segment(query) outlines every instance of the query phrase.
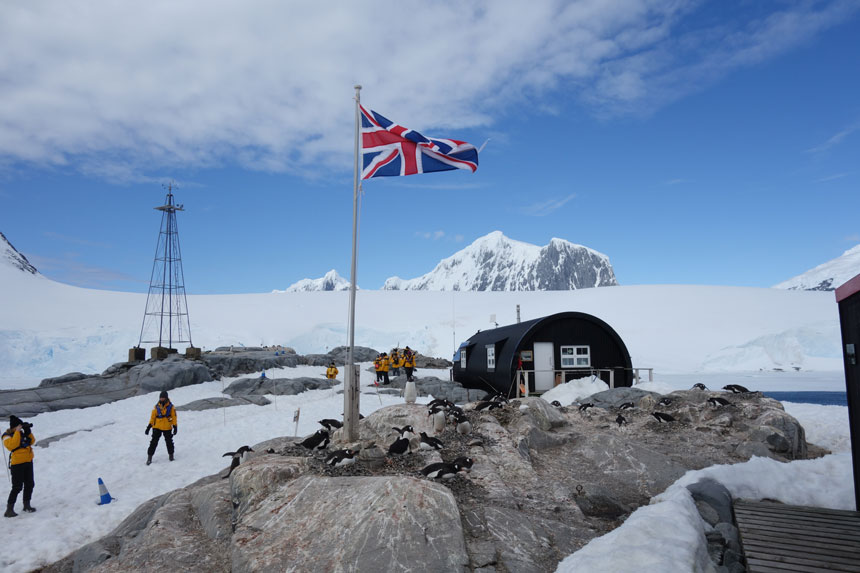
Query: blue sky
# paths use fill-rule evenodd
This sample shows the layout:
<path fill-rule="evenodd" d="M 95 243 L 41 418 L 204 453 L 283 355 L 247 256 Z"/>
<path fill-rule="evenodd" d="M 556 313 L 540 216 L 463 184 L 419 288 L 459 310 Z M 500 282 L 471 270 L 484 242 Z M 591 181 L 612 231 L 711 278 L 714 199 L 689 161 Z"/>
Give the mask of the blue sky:
<path fill-rule="evenodd" d="M 608 254 L 621 284 L 701 284 L 769 287 L 835 257 L 860 242 L 860 2 L 843 0 L 706 2 L 665 0 L 594 2 L 520 2 L 434 3 L 335 2 L 325 7 L 300 2 L 154 2 L 133 6 L 97 1 L 82 6 L 61 2 L 2 4 L 0 14 L 0 229 L 47 277 L 84 287 L 146 291 L 159 227 L 164 181 L 176 180 L 183 262 L 188 293 L 268 292 L 331 270 L 349 277 L 352 227 L 353 84 L 362 83 L 362 104 L 428 136 L 460 138 L 480 146 L 488 138 L 477 173 L 451 172 L 365 182 L 362 203 L 358 279 L 361 288 L 379 288 L 389 276 L 413 278 L 491 230 L 541 246 L 556 236 Z"/>

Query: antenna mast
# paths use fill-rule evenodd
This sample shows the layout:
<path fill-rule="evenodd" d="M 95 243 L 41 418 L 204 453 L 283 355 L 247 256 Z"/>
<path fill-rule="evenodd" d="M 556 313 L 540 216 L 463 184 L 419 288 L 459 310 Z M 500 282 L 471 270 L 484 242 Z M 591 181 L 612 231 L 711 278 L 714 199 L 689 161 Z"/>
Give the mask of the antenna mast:
<path fill-rule="evenodd" d="M 176 211 L 183 211 L 183 205 L 175 205 L 172 189 L 175 185 L 171 182 L 165 186 L 167 193 L 165 204 L 154 208 L 162 212 L 162 218 L 151 276 L 145 312 L 138 346 L 147 343 L 157 344 L 158 347 L 172 349 L 175 344 L 187 343 L 192 346 L 190 327 L 176 215 Z"/>

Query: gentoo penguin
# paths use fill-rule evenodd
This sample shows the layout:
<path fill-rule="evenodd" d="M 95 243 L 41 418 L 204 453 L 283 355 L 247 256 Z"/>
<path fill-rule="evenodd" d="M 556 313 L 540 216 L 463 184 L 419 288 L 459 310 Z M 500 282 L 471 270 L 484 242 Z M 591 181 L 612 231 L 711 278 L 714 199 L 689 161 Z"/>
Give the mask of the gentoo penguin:
<path fill-rule="evenodd" d="M 619 414 L 615 420 L 618 426 L 620 427 L 628 423 L 626 418 L 623 415 Z"/>
<path fill-rule="evenodd" d="M 429 450 L 441 450 L 444 446 L 442 442 L 437 438 L 428 436 L 423 430 L 420 434 L 420 441 L 419 448 Z"/>
<path fill-rule="evenodd" d="M 454 460 L 453 464 L 454 463 L 459 465 L 463 471 L 470 472 L 474 462 L 473 458 L 469 457 L 459 457 Z"/>
<path fill-rule="evenodd" d="M 335 419 L 322 419 L 317 422 L 322 425 L 327 431 L 332 432 L 337 429 L 342 428 L 343 424 L 339 421 Z"/>
<path fill-rule="evenodd" d="M 456 421 L 457 418 L 465 415 L 462 408 L 456 406 L 448 407 L 448 415 L 450 419 Z"/>
<path fill-rule="evenodd" d="M 433 479 L 451 479 L 461 470 L 460 466 L 456 463 L 439 462 L 428 465 L 421 470 L 421 472 L 424 476 Z"/>
<path fill-rule="evenodd" d="M 714 408 L 717 408 L 731 404 L 729 401 L 723 398 L 717 397 L 708 398 L 707 402 L 714 406 Z"/>
<path fill-rule="evenodd" d="M 490 411 L 497 408 L 502 408 L 501 403 L 493 401 L 481 401 L 476 404 L 474 410 L 479 411 L 486 410 Z"/>
<path fill-rule="evenodd" d="M 227 473 L 223 478 L 229 477 L 234 469 L 239 466 L 244 459 L 246 453 L 255 451 L 250 447 L 246 445 L 241 447 L 235 452 L 227 452 L 221 457 L 232 456 L 231 465 Z"/>
<path fill-rule="evenodd" d="M 585 402 L 587 403 L 582 403 L 578 406 L 578 410 L 581 412 L 585 412 L 590 408 L 594 407 L 594 404 L 589 402 Z"/>
<path fill-rule="evenodd" d="M 724 390 L 727 390 L 733 393 L 749 393 L 750 391 L 746 388 L 740 385 L 734 384 L 730 384 L 723 387 Z"/>
<path fill-rule="evenodd" d="M 437 433 L 444 431 L 446 426 L 447 420 L 447 414 L 444 408 L 440 407 L 434 407 L 429 411 L 428 416 L 433 416 L 433 421 L 434 431 Z"/>
<path fill-rule="evenodd" d="M 626 403 L 622 403 L 619 407 L 620 410 L 624 410 L 633 409 L 635 406 L 633 402 L 624 402 Z"/>
<path fill-rule="evenodd" d="M 495 394 L 490 400 L 494 402 L 497 402 L 504 405 L 508 403 L 509 401 L 507 397 L 502 394 Z"/>
<path fill-rule="evenodd" d="M 707 387 L 702 383 L 697 383 L 693 385 L 691 389 L 706 390 L 707 390 Z"/>
<path fill-rule="evenodd" d="M 391 428 L 399 433 L 399 437 L 409 439 L 414 436 L 414 431 L 412 425 L 407 425 L 401 428 L 395 427 Z"/>
<path fill-rule="evenodd" d="M 558 408 L 562 408 L 563 407 L 561 403 L 557 400 L 553 400 L 551 403 L 551 405 Z"/>
<path fill-rule="evenodd" d="M 388 453 L 390 455 L 401 455 L 409 452 L 410 446 L 410 440 L 405 437 L 401 437 L 396 440 L 389 446 Z"/>
<path fill-rule="evenodd" d="M 326 430 L 319 429 L 312 435 L 301 442 L 300 445 L 308 449 L 325 449 L 330 441 L 329 434 Z"/>
<path fill-rule="evenodd" d="M 654 412 L 651 414 L 659 423 L 675 422 L 676 420 L 674 417 L 668 414 L 660 412 Z"/>
<path fill-rule="evenodd" d="M 470 434 L 472 429 L 471 424 L 468 419 L 465 415 L 461 415 L 456 418 L 456 429 L 459 434 L 466 435 Z"/>
<path fill-rule="evenodd" d="M 455 405 L 447 399 L 439 399 L 437 398 L 428 403 L 428 408 L 440 407 L 446 409 Z"/>
<path fill-rule="evenodd" d="M 351 449 L 344 449 L 340 450 L 337 450 L 331 453 L 326 457 L 325 462 L 326 464 L 335 468 L 353 464 L 355 463 L 355 457 L 357 452 Z"/>
<path fill-rule="evenodd" d="M 673 403 L 673 399 L 668 397 L 663 397 L 658 403 L 659 405 L 664 406 L 669 406 Z"/>

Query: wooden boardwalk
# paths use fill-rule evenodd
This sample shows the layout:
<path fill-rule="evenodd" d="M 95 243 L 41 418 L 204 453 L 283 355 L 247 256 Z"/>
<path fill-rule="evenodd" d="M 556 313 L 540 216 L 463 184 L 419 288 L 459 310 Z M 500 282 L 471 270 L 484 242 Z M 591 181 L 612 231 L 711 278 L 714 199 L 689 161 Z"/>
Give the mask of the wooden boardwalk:
<path fill-rule="evenodd" d="M 812 572 L 835 571 L 860 572 L 860 512 L 787 505 L 774 502 L 755 502 L 736 500 L 734 506 L 742 546 L 745 556 L 749 573 L 774 572 Z"/>

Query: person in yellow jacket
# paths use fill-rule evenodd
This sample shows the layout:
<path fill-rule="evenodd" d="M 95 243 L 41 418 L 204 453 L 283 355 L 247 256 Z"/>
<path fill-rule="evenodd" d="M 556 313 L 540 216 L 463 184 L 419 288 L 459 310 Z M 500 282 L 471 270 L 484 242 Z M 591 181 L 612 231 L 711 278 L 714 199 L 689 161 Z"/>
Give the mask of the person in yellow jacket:
<path fill-rule="evenodd" d="M 397 348 L 392 350 L 390 357 L 391 365 L 391 376 L 399 376 L 400 372 L 399 370 L 402 365 L 402 358 Z"/>
<path fill-rule="evenodd" d="M 382 374 L 383 381 L 383 385 L 389 385 L 390 383 L 389 377 L 390 359 L 386 353 L 381 353 L 381 365 L 380 369 Z"/>
<path fill-rule="evenodd" d="M 14 507 L 19 493 L 23 490 L 23 511 L 32 513 L 37 510 L 30 505 L 34 482 L 33 462 L 34 457 L 32 447 L 36 441 L 31 429 L 31 424 L 22 422 L 17 416 L 11 415 L 10 420 L 10 428 L 2 434 L 4 446 L 10 451 L 9 465 L 11 474 L 12 488 L 7 501 L 7 507 L 4 517 L 15 517 Z"/>
<path fill-rule="evenodd" d="M 377 386 L 382 379 L 382 355 L 378 354 L 373 363 L 376 375 L 376 379 L 375 384 L 376 382 Z"/>
<path fill-rule="evenodd" d="M 339 371 L 336 367 L 334 362 L 331 362 L 326 371 L 326 378 L 330 381 L 334 381 Z"/>
<path fill-rule="evenodd" d="M 415 356 L 414 352 L 407 345 L 404 350 L 403 357 L 403 366 L 406 372 L 407 377 L 407 381 L 414 381 L 413 374 L 415 366 Z"/>
<path fill-rule="evenodd" d="M 170 401 L 166 391 L 162 391 L 159 396 L 159 400 L 153 409 L 149 424 L 146 428 L 145 434 L 149 434 L 151 428 L 153 432 L 147 454 L 148 454 L 146 465 L 150 465 L 158 444 L 160 437 L 164 435 L 166 447 L 168 452 L 170 461 L 174 461 L 174 448 L 173 437 L 178 433 L 178 422 L 175 409 Z"/>

